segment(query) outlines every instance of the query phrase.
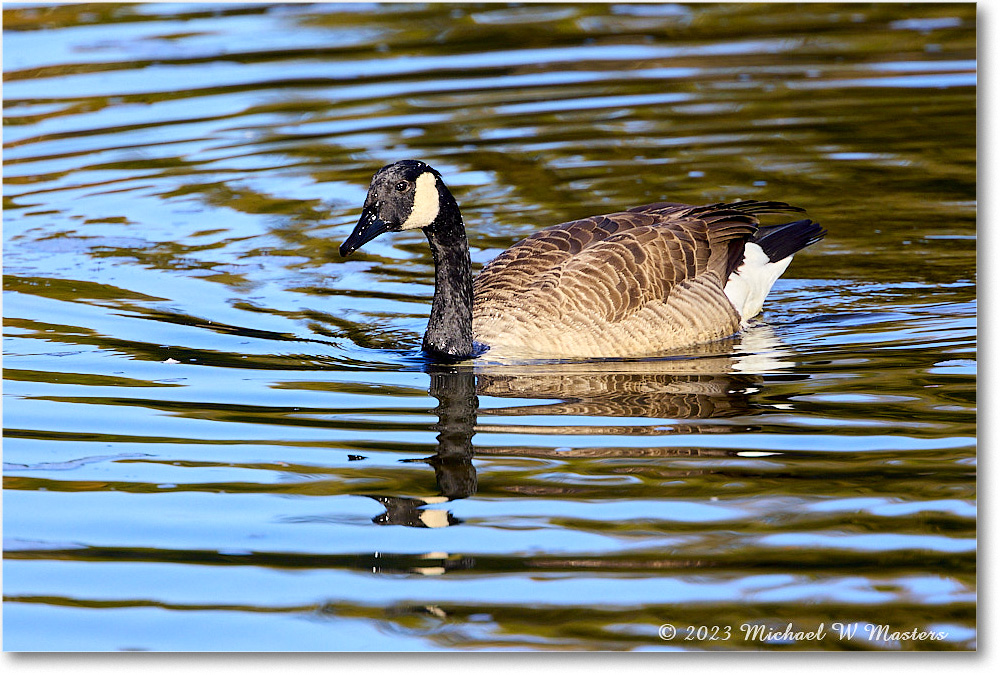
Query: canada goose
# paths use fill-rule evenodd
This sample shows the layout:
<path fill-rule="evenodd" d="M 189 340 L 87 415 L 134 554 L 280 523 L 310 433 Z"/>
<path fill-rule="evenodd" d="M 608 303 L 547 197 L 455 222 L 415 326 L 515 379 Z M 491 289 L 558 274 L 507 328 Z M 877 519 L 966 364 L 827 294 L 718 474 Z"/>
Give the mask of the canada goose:
<path fill-rule="evenodd" d="M 773 201 L 746 201 L 699 206 L 662 202 L 548 227 L 518 242 L 487 265 L 473 282 L 468 242 L 460 209 L 438 171 L 421 161 L 405 160 L 383 167 L 373 176 L 358 224 L 339 249 L 344 257 L 384 232 L 422 228 L 429 242 L 435 267 L 435 292 L 422 348 L 433 357 L 446 360 L 466 359 L 490 350 L 490 356 L 553 357 L 619 357 L 653 353 L 715 340 L 734 334 L 761 310 L 765 297 L 797 251 L 821 239 L 826 232 L 815 222 L 803 220 L 772 226 L 759 226 L 758 214 L 802 212 L 800 208 Z"/>

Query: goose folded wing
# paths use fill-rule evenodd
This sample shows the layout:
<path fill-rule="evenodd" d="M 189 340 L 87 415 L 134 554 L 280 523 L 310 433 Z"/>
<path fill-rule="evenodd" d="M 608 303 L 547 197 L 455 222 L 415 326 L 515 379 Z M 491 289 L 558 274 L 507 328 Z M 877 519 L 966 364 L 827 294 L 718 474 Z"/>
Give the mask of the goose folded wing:
<path fill-rule="evenodd" d="M 557 265 L 536 267 L 531 275 L 526 275 L 518 291 L 523 301 L 552 307 L 562 313 L 586 313 L 603 322 L 616 323 L 626 319 L 650 303 L 681 303 L 699 301 L 684 295 L 694 293 L 691 282 L 697 280 L 701 294 L 706 286 L 722 294 L 725 281 L 742 253 L 745 243 L 756 230 L 756 219 L 743 214 L 711 215 L 705 220 L 660 213 L 629 214 L 628 220 L 631 225 L 590 244 L 574 255 L 564 256 Z"/>
<path fill-rule="evenodd" d="M 559 268 L 586 250 L 614 235 L 655 222 L 656 218 L 642 214 L 618 213 L 605 216 L 596 216 L 560 224 L 539 231 L 509 248 L 484 267 L 475 280 L 475 293 L 500 298 L 513 298 L 526 291 L 538 281 L 540 276 Z"/>

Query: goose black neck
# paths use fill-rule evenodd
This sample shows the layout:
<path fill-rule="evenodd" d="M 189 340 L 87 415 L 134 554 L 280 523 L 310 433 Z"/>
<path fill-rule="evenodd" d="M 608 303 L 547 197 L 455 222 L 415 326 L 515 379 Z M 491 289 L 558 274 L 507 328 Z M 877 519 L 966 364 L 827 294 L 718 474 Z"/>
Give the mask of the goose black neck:
<path fill-rule="evenodd" d="M 435 292 L 428 324 L 423 343 L 423 349 L 434 357 L 445 360 L 457 360 L 467 358 L 473 353 L 472 318 L 472 307 L 473 299 L 471 263 L 468 243 L 459 207 L 450 193 L 442 193 L 439 214 L 436 220 L 424 230 L 429 242 L 435 267 Z"/>

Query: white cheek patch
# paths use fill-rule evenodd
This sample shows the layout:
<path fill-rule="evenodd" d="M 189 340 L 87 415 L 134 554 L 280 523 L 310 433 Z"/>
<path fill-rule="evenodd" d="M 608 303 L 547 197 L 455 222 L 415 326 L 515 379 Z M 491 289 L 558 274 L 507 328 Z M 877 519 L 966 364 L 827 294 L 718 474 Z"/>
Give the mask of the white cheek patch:
<path fill-rule="evenodd" d="M 436 177 L 433 173 L 425 172 L 418 177 L 415 183 L 413 207 L 409 216 L 401 226 L 402 230 L 422 228 L 430 225 L 437 218 L 439 211 L 439 196 Z"/>

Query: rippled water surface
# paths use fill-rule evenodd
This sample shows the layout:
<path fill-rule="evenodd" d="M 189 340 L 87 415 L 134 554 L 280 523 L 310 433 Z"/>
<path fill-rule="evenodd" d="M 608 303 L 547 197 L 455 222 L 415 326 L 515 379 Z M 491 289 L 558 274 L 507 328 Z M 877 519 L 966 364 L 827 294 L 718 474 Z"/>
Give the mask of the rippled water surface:
<path fill-rule="evenodd" d="M 9 650 L 872 649 L 962 650 L 976 647 L 975 354 L 975 5 L 388 5 L 4 4 L 4 647 Z M 371 173 L 386 162 L 421 157 L 441 170 L 463 207 L 476 268 L 542 225 L 660 200 L 702 203 L 743 198 L 778 199 L 802 206 L 830 232 L 825 240 L 799 255 L 771 295 L 759 326 L 736 338 L 683 353 L 645 359 L 437 367 L 418 352 L 433 290 L 432 261 L 419 231 L 383 237 L 345 261 L 335 250 L 356 223 Z M 787 626 L 821 636 L 761 636 L 742 627 L 784 631 Z"/>

